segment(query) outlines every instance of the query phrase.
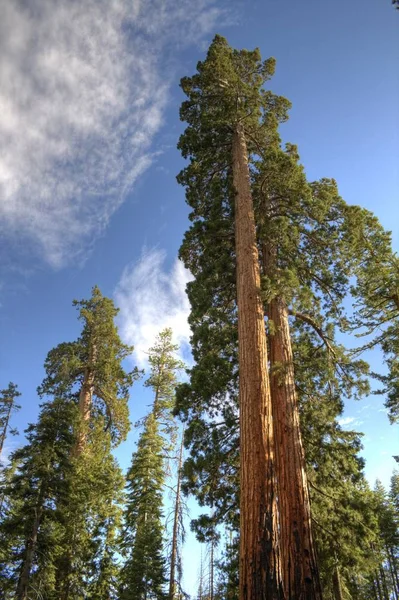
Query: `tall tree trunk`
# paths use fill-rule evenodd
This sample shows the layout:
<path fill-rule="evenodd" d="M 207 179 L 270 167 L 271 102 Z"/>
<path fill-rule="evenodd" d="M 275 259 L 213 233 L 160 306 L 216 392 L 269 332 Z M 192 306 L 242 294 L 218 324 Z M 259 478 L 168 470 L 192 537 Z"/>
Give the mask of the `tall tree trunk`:
<path fill-rule="evenodd" d="M 32 530 L 30 535 L 26 542 L 25 553 L 17 586 L 16 595 L 16 600 L 28 600 L 28 592 L 30 576 L 36 547 L 40 523 L 43 510 L 42 506 L 43 498 L 42 492 L 40 492 L 37 505 L 35 511 L 35 517 L 32 526 Z"/>
<path fill-rule="evenodd" d="M 377 588 L 375 580 L 375 579 L 373 576 L 372 582 L 373 588 L 374 600 L 380 600 L 380 599 Z"/>
<path fill-rule="evenodd" d="M 240 555 L 239 562 L 240 584 L 240 600 L 275 600 L 283 597 L 278 537 L 273 429 L 269 381 L 267 369 L 267 353 L 264 314 L 260 293 L 260 274 L 253 205 L 250 183 L 246 141 L 243 127 L 239 123 L 233 137 L 233 181 L 236 194 L 235 201 L 235 235 L 237 270 L 237 286 L 239 365 L 240 447 Z"/>
<path fill-rule="evenodd" d="M 77 456 L 81 455 L 86 446 L 87 438 L 87 432 L 90 421 L 95 377 L 95 371 L 94 367 L 97 355 L 95 343 L 91 348 L 89 361 L 84 373 L 84 377 L 79 396 L 79 411 L 80 419 L 76 442 L 74 449 L 74 455 Z"/>
<path fill-rule="evenodd" d="M 181 484 L 181 474 L 183 454 L 183 435 L 180 448 L 178 467 L 178 472 L 176 492 L 174 516 L 171 557 L 170 575 L 169 586 L 169 600 L 175 600 L 176 588 L 176 581 L 175 577 L 177 560 L 178 546 L 178 532 L 179 528 L 180 506 Z"/>
<path fill-rule="evenodd" d="M 377 570 L 376 573 L 376 577 L 375 579 L 377 586 L 379 600 L 384 600 L 384 598 L 383 594 L 381 590 L 380 580 L 379 578 L 379 574 Z"/>
<path fill-rule="evenodd" d="M 214 546 L 215 542 L 213 537 L 212 536 L 210 551 L 209 572 L 209 600 L 214 600 Z"/>
<path fill-rule="evenodd" d="M 387 546 L 386 546 L 388 561 L 393 582 L 393 587 L 394 591 L 395 599 L 398 600 L 399 596 L 399 584 L 398 571 L 396 567 L 396 563 L 393 551 Z"/>
<path fill-rule="evenodd" d="M 334 596 L 335 600 L 343 600 L 342 588 L 341 583 L 341 579 L 338 566 L 337 564 L 334 569 L 333 578 L 333 586 Z"/>
<path fill-rule="evenodd" d="M 270 376 L 278 486 L 281 556 L 285 595 L 288 600 L 318 600 L 322 597 L 316 555 L 311 528 L 310 504 L 304 454 L 300 428 L 298 404 L 294 376 L 293 357 L 287 307 L 283 298 L 277 297 L 270 302 L 269 311 L 269 319 L 273 322 L 269 339 L 271 372 Z"/>
<path fill-rule="evenodd" d="M 380 566 L 380 570 L 381 580 L 383 592 L 384 600 L 389 600 L 389 596 L 386 578 L 385 573 L 383 566 Z"/>

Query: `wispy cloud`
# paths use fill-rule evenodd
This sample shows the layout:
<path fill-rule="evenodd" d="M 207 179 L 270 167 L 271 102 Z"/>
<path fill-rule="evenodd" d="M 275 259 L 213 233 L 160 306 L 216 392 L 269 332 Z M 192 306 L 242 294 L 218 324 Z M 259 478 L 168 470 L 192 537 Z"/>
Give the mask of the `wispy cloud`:
<path fill-rule="evenodd" d="M 190 328 L 187 320 L 189 312 L 189 303 L 185 290 L 187 283 L 191 278 L 189 273 L 180 261 L 176 260 L 170 270 L 165 269 L 166 252 L 158 249 L 153 249 L 148 251 L 144 250 L 141 259 L 137 262 L 125 268 L 114 294 L 116 304 L 120 309 L 118 320 L 121 335 L 125 342 L 135 346 L 135 357 L 139 366 L 144 366 L 147 360 L 147 352 L 153 343 L 157 334 L 166 327 L 172 328 L 175 341 L 181 345 L 183 358 L 187 351 L 190 334 Z"/>
<path fill-rule="evenodd" d="M 353 417 L 343 417 L 339 419 L 338 418 L 338 422 L 341 427 L 344 427 L 355 423 L 356 419 Z"/>
<path fill-rule="evenodd" d="M 53 266 L 58 267 L 79 256 L 104 228 L 138 177 L 153 161 L 151 142 L 161 125 L 170 83 L 166 62 L 188 43 L 200 44 L 220 20 L 222 14 L 212 0 L 98 0 L 69 0 L 3 0 L 0 27 L 0 231 L 12 241 L 24 239 Z"/>

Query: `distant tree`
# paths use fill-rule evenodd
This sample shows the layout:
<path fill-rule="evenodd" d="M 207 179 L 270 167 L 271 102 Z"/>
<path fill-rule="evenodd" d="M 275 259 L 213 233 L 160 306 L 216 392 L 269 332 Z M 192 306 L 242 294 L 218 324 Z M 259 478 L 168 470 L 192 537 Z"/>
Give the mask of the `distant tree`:
<path fill-rule="evenodd" d="M 103 297 L 99 289 L 95 287 L 90 300 L 73 303 L 79 308 L 79 316 L 83 323 L 82 333 L 76 341 L 61 344 L 49 352 L 45 364 L 46 376 L 39 390 L 40 395 L 48 398 L 44 405 L 37 425 L 28 430 L 28 445 L 13 457 L 14 473 L 5 485 L 6 514 L 4 523 L 10 536 L 5 561 L 13 565 L 9 570 L 11 584 L 18 575 L 16 600 L 25 600 L 34 588 L 51 600 L 69 600 L 79 598 L 115 597 L 119 570 L 115 559 L 122 513 L 121 505 L 124 478 L 110 450 L 126 437 L 130 425 L 127 404 L 130 386 L 138 375 L 137 370 L 126 372 L 121 363 L 133 350 L 121 342 L 114 321 L 117 312 L 111 300 Z M 22 538 L 13 542 L 13 519 L 17 514 L 20 528 L 15 528 L 15 536 L 20 530 Z"/>
<path fill-rule="evenodd" d="M 83 323 L 81 335 L 75 342 L 62 343 L 48 353 L 45 363 L 46 377 L 39 388 L 40 396 L 73 397 L 78 400 L 80 419 L 79 429 L 77 433 L 75 454 L 79 455 L 83 452 L 90 429 L 92 416 L 103 415 L 105 427 L 110 434 L 112 442 L 115 446 L 125 439 L 130 426 L 127 405 L 129 389 L 139 374 L 137 369 L 127 373 L 122 366 L 123 360 L 132 353 L 133 349 L 121 342 L 114 320 L 118 312 L 112 300 L 103 296 L 96 285 L 89 300 L 76 301 L 72 303 L 79 309 L 79 318 Z"/>
<path fill-rule="evenodd" d="M 163 523 L 163 497 L 168 470 L 168 464 L 173 461 L 181 462 L 182 446 L 176 458 L 175 453 L 177 427 L 173 414 L 178 371 L 185 365 L 175 356 L 179 346 L 172 343 L 172 329 L 167 328 L 159 333 L 154 345 L 149 351 L 150 374 L 145 382 L 145 386 L 151 388 L 154 395 L 150 412 L 142 422 L 144 428 L 139 440 L 137 452 L 133 454 L 131 466 L 127 476 L 126 534 L 123 544 L 128 557 L 122 572 L 122 598 L 140 599 L 147 597 L 166 598 L 164 586 L 166 582 L 165 541 L 165 533 Z M 169 577 L 169 596 L 173 600 L 177 594 L 176 573 L 178 562 L 178 543 L 181 515 L 180 486 L 180 467 L 179 465 L 175 502 Z"/>
<path fill-rule="evenodd" d="M 127 500 L 123 541 L 124 550 L 128 557 L 122 571 L 122 583 L 120 593 L 121 600 L 145 600 L 145 598 L 165 599 L 166 568 L 164 554 L 164 534 L 162 505 L 163 501 L 163 490 L 165 478 L 163 448 L 163 439 L 159 431 L 159 425 L 152 411 L 145 420 L 144 429 L 140 436 L 137 449 L 132 458 L 132 463 L 127 475 Z"/>
<path fill-rule="evenodd" d="M 59 551 L 59 534 L 61 530 L 56 504 L 57 500 L 68 492 L 71 471 L 70 454 L 73 442 L 73 427 L 77 417 L 76 406 L 72 403 L 60 399 L 43 403 L 37 424 L 29 426 L 26 432 L 27 444 L 10 456 L 12 471 L 5 487 L 5 513 L 0 526 L 0 545 L 2 549 L 2 560 L 0 566 L 1 579 L 0 588 L 4 586 L 3 591 L 14 590 L 16 600 L 26 600 L 31 589 L 31 575 L 33 568 L 46 573 L 46 578 L 50 580 L 54 573 L 55 565 Z"/>
<path fill-rule="evenodd" d="M 0 460 L 1 458 L 5 441 L 8 433 L 16 434 L 16 429 L 10 429 L 10 420 L 13 413 L 14 412 L 20 409 L 20 407 L 16 402 L 16 398 L 21 395 L 14 383 L 10 383 L 7 389 L 0 391 Z"/>

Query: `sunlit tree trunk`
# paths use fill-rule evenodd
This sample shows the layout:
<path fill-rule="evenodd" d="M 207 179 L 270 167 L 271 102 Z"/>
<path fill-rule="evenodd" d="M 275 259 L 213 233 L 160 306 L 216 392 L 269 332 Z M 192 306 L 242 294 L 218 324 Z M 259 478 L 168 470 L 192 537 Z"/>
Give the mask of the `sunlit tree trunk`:
<path fill-rule="evenodd" d="M 270 376 L 277 472 L 280 525 L 280 536 L 282 569 L 286 598 L 292 600 L 321 599 L 321 590 L 316 557 L 311 528 L 310 504 L 303 446 L 301 436 L 297 395 L 295 387 L 293 357 L 287 306 L 282 297 L 276 297 L 269 304 L 269 318 L 272 322 L 269 335 L 271 372 Z"/>
<path fill-rule="evenodd" d="M 240 600 L 272 600 L 283 597 L 278 540 L 274 448 L 270 390 L 267 368 L 267 353 L 264 314 L 260 293 L 260 273 L 253 206 L 250 184 L 246 142 L 243 128 L 239 123 L 233 137 L 233 180 L 235 191 L 235 235 L 237 270 L 236 277 L 237 289 L 239 358 L 240 454 Z"/>

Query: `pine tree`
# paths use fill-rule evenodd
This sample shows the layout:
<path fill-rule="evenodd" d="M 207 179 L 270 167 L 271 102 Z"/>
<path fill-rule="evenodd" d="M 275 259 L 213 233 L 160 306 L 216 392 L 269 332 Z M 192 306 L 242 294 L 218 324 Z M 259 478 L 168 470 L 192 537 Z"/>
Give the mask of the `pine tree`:
<path fill-rule="evenodd" d="M 83 453 L 90 428 L 92 416 L 101 415 L 105 418 L 105 427 L 110 434 L 113 444 L 116 445 L 125 439 L 129 428 L 128 409 L 127 405 L 128 391 L 139 374 L 137 369 L 127 373 L 122 366 L 123 360 L 132 353 L 133 348 L 122 344 L 114 320 L 118 312 L 111 300 L 102 296 L 99 287 L 94 286 L 90 300 L 74 301 L 73 304 L 79 309 L 79 318 L 83 323 L 82 333 L 75 342 L 62 343 L 48 353 L 45 363 L 46 377 L 39 389 L 40 396 L 73 397 L 78 398 L 79 405 L 80 421 L 75 451 L 77 455 Z"/>
<path fill-rule="evenodd" d="M 178 371 L 184 368 L 184 363 L 175 356 L 178 350 L 178 345 L 173 343 L 172 339 L 173 335 L 172 329 L 166 327 L 157 337 L 154 346 L 149 349 L 149 354 L 148 359 L 151 371 L 149 376 L 144 385 L 152 389 L 154 393 L 154 397 L 152 409 L 155 418 L 159 424 L 162 432 L 165 437 L 165 453 L 175 446 L 177 428 L 173 413 L 175 405 L 175 391 L 178 380 L 177 375 Z"/>
<path fill-rule="evenodd" d="M 163 488 L 165 477 L 163 451 L 164 440 L 160 434 L 158 423 L 152 411 L 146 419 L 143 431 L 138 442 L 137 452 L 133 454 L 132 463 L 127 475 L 127 506 L 125 520 L 125 531 L 123 545 L 129 556 L 123 568 L 122 575 L 122 584 L 120 595 L 121 600 L 144 600 L 148 598 L 165 599 L 164 586 L 166 582 L 165 561 L 163 556 L 164 540 L 162 504 L 163 498 Z"/>
<path fill-rule="evenodd" d="M 14 452 L 11 456 L 12 473 L 5 488 L 6 502 L 5 515 L 0 527 L 1 542 L 2 548 L 7 548 L 1 569 L 4 574 L 4 590 L 14 590 L 16 600 L 26 600 L 31 586 L 30 578 L 32 570 L 46 570 L 47 579 L 51 579 L 58 551 L 59 533 L 57 509 L 55 505 L 56 499 L 68 492 L 69 476 L 71 469 L 69 457 L 73 441 L 73 428 L 76 417 L 76 406 L 59 398 L 51 402 L 43 404 L 37 425 L 30 425 L 26 431 L 27 444 Z"/>
<path fill-rule="evenodd" d="M 166 564 L 163 556 L 164 542 L 164 528 L 162 524 L 163 510 L 163 495 L 167 473 L 167 464 L 175 445 L 177 429 L 173 415 L 178 371 L 183 368 L 183 363 L 175 356 L 179 346 L 172 343 L 172 330 L 167 328 L 159 333 L 154 345 L 149 351 L 150 374 L 144 385 L 152 389 L 154 397 L 150 413 L 144 420 L 144 430 L 140 437 L 137 452 L 133 455 L 132 464 L 127 476 L 128 486 L 128 496 L 126 514 L 126 529 L 128 533 L 124 541 L 124 547 L 130 553 L 123 570 L 122 598 L 140 598 L 152 597 L 161 598 L 166 596 L 163 589 L 166 578 Z M 172 542 L 171 569 L 169 579 L 169 593 L 175 595 L 175 570 L 177 559 L 177 537 L 180 514 L 179 502 L 176 498 L 176 516 Z M 178 496 L 180 486 L 178 481 Z"/>
<path fill-rule="evenodd" d="M 182 559 L 180 549 L 181 544 L 184 543 L 185 534 L 183 521 L 184 515 L 184 504 L 182 498 L 181 486 L 182 478 L 183 457 L 184 443 L 184 431 L 181 437 L 180 447 L 177 465 L 177 478 L 174 493 L 173 519 L 170 558 L 169 591 L 169 600 L 174 600 L 179 597 L 181 589 L 182 567 Z"/>
<path fill-rule="evenodd" d="M 364 210 L 363 217 L 362 237 L 357 242 L 359 259 L 356 270 L 356 282 L 352 289 L 352 293 L 355 299 L 355 313 L 351 322 L 351 329 L 368 338 L 367 342 L 358 350 L 362 351 L 377 346 L 381 347 L 388 370 L 388 375 L 374 374 L 382 382 L 383 387 L 380 391 L 386 398 L 385 406 L 388 408 L 390 421 L 394 424 L 399 418 L 399 257 L 392 251 L 391 242 L 391 234 L 383 229 L 372 215 Z"/>
<path fill-rule="evenodd" d="M 38 459 L 31 464 L 28 460 L 30 449 L 29 444 L 20 464 L 16 462 L 15 473 L 6 492 L 10 518 L 14 513 L 20 515 L 21 527 L 27 539 L 17 541 L 19 566 L 10 568 L 11 583 L 19 572 L 16 599 L 25 600 L 29 589 L 36 589 L 52 600 L 69 600 L 115 592 L 117 569 L 115 554 L 117 549 L 118 529 L 122 514 L 121 501 L 124 479 L 110 449 L 126 437 L 129 426 L 127 403 L 129 387 L 138 375 L 137 369 L 127 374 L 121 363 L 132 349 L 121 343 L 114 322 L 117 312 L 111 300 L 103 297 L 98 288 L 94 288 L 91 300 L 74 303 L 79 309 L 83 327 L 81 336 L 74 342 L 63 343 L 49 353 L 45 363 L 46 377 L 39 389 L 40 395 L 50 397 L 44 406 L 53 407 L 63 405 L 75 416 L 61 425 L 68 430 L 70 446 L 62 446 L 62 438 L 53 440 L 54 462 L 59 456 L 60 462 L 54 470 L 50 461 L 47 472 Z M 40 438 L 36 445 L 39 455 L 46 456 L 45 441 Z M 21 481 L 20 490 L 33 488 L 33 492 L 23 492 L 24 501 L 20 500 L 15 481 Z M 12 529 L 8 528 L 11 540 L 8 546 L 13 553 Z M 41 429 L 42 415 L 37 426 Z M 13 565 L 16 559 L 8 559 Z"/>
<path fill-rule="evenodd" d="M 10 429 L 10 420 L 13 413 L 14 412 L 20 409 L 20 407 L 16 402 L 16 398 L 21 395 L 18 391 L 17 386 L 11 382 L 10 383 L 7 389 L 0 391 L 0 459 L 1 459 L 5 441 L 8 433 L 14 434 L 16 433 L 15 429 Z"/>

